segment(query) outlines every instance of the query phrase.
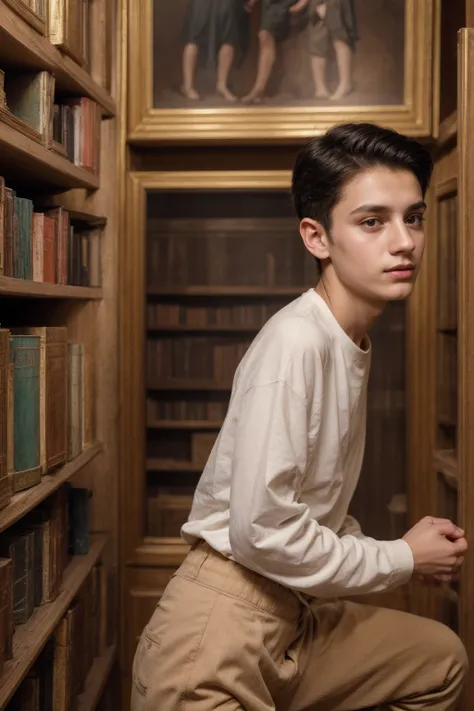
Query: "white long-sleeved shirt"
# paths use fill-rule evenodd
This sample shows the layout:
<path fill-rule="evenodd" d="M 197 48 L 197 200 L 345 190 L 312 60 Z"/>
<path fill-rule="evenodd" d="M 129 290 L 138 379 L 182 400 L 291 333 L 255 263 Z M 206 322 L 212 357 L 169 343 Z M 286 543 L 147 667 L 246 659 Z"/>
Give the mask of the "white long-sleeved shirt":
<path fill-rule="evenodd" d="M 196 489 L 189 520 L 182 527 L 182 537 L 189 543 L 201 537 L 222 554 L 283 585 L 305 594 L 323 598 L 382 591 L 406 582 L 413 572 L 413 557 L 410 547 L 404 540 L 378 541 L 362 535 L 356 520 L 346 514 L 359 477 L 365 445 L 367 385 L 372 347 L 367 337 L 361 350 L 346 334 L 323 299 L 311 288 L 273 316 L 260 331 L 237 368 L 227 415 Z"/>

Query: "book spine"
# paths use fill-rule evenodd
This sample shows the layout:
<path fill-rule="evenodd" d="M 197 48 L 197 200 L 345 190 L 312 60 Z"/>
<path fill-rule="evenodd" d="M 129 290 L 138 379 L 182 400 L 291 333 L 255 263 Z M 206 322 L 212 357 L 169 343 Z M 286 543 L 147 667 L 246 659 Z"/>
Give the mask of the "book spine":
<path fill-rule="evenodd" d="M 13 335 L 10 342 L 11 354 L 14 370 L 13 377 L 14 419 L 14 463 L 13 486 L 15 492 L 32 486 L 40 481 L 41 477 L 40 446 L 40 339 L 35 336 L 19 336 Z"/>
<path fill-rule="evenodd" d="M 81 383 L 82 379 L 82 344 L 68 344 L 68 398 L 69 404 L 68 421 L 69 443 L 68 448 L 69 458 L 71 459 L 77 456 L 81 452 L 82 436 L 82 387 Z"/>
<path fill-rule="evenodd" d="M 9 412 L 8 408 L 9 402 L 9 381 L 10 359 L 10 335 L 8 330 L 4 329 L 0 329 L 0 509 L 4 508 L 9 502 L 11 497 L 11 488 L 10 479 L 8 473 L 8 462 L 9 434 L 8 430 L 9 422 Z"/>

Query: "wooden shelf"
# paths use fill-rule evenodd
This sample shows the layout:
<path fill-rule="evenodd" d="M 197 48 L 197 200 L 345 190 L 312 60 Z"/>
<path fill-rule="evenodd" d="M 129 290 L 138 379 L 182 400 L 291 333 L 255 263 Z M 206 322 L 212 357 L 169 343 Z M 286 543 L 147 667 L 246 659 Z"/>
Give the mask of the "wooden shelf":
<path fill-rule="evenodd" d="M 149 458 L 146 462 L 146 470 L 149 472 L 166 472 L 201 473 L 204 467 L 204 466 L 191 461 L 169 459 Z"/>
<path fill-rule="evenodd" d="M 48 474 L 42 477 L 41 483 L 27 490 L 18 493 L 14 495 L 9 503 L 4 509 L 0 510 L 0 532 L 5 530 L 34 508 L 55 491 L 97 456 L 103 449 L 101 442 L 87 448 L 73 460 L 69 462 L 52 474 Z"/>
<path fill-rule="evenodd" d="M 69 217 L 72 222 L 76 221 L 86 223 L 92 226 L 104 226 L 108 223 L 106 216 L 94 214 L 81 205 L 77 205 L 77 201 L 71 202 L 71 193 L 68 191 L 58 193 L 53 196 L 36 196 L 34 201 L 36 206 L 50 209 L 62 207 L 68 212 Z M 74 207 L 68 207 L 74 203 Z"/>
<path fill-rule="evenodd" d="M 87 677 L 83 693 L 79 695 L 77 703 L 76 711 L 94 711 L 98 704 L 116 658 L 116 645 L 111 645 L 102 656 L 95 659 L 92 667 Z"/>
<path fill-rule="evenodd" d="M 0 295 L 48 298 L 75 299 L 102 299 L 102 289 L 93 287 L 83 287 L 77 286 L 46 283 L 0 276 Z"/>
<path fill-rule="evenodd" d="M 232 383 L 220 383 L 213 380 L 205 379 L 170 379 L 172 380 L 161 381 L 148 385 L 149 390 L 199 390 L 224 391 L 232 390 Z"/>
<path fill-rule="evenodd" d="M 87 555 L 74 557 L 66 569 L 61 586 L 61 592 L 54 602 L 36 608 L 32 616 L 27 623 L 18 626 L 13 639 L 13 659 L 6 663 L 4 673 L 0 679 L 0 710 L 4 708 L 34 663 L 47 640 L 51 635 L 103 551 L 106 540 L 106 536 L 94 536 L 90 551 Z"/>
<path fill-rule="evenodd" d="M 262 296 L 271 297 L 299 296 L 310 288 L 310 286 L 279 287 L 253 286 L 224 286 L 192 286 L 149 288 L 146 293 L 150 296 L 229 296 L 256 297 Z"/>
<path fill-rule="evenodd" d="M 447 484 L 453 488 L 458 489 L 458 468 L 455 453 L 453 450 L 435 450 L 433 457 L 433 465 L 436 471 L 442 474 Z"/>
<path fill-rule="evenodd" d="M 223 420 L 157 420 L 148 419 L 147 426 L 150 429 L 182 430 L 216 430 L 221 428 L 223 424 Z"/>
<path fill-rule="evenodd" d="M 263 327 L 239 326 L 223 326 L 209 325 L 205 326 L 183 325 L 172 325 L 168 326 L 161 326 L 147 329 L 148 333 L 164 333 L 177 332 L 188 333 L 192 332 L 205 333 L 256 333 Z"/>
<path fill-rule="evenodd" d="M 8 61 L 8 65 L 15 64 L 22 67 L 40 70 L 47 70 L 55 75 L 57 88 L 63 91 L 88 97 L 97 102 L 102 108 L 105 116 L 110 117 L 115 115 L 116 111 L 115 102 L 105 89 L 99 86 L 88 73 L 69 57 L 62 53 L 44 37 L 37 32 L 4 2 L 0 0 L 0 60 Z"/>
<path fill-rule="evenodd" d="M 64 157 L 58 155 L 20 132 L 0 120 L 0 159 L 2 163 L 2 175 L 9 179 L 10 174 L 14 175 L 16 180 L 24 179 L 27 184 L 33 181 L 40 182 L 44 185 L 58 186 L 67 188 L 82 187 L 93 189 L 97 189 L 100 184 L 99 177 L 86 170 L 75 165 Z"/>
<path fill-rule="evenodd" d="M 95 227 L 104 226 L 107 224 L 107 219 L 103 216 L 97 216 L 89 213 L 72 210 L 67 210 L 71 222 L 77 221 L 86 223 L 91 226 L 97 226 Z"/>
<path fill-rule="evenodd" d="M 455 140 L 457 136 L 458 123 L 457 118 L 457 112 L 456 110 L 452 113 L 441 122 L 439 126 L 437 145 L 439 148 L 445 146 L 450 142 Z"/>

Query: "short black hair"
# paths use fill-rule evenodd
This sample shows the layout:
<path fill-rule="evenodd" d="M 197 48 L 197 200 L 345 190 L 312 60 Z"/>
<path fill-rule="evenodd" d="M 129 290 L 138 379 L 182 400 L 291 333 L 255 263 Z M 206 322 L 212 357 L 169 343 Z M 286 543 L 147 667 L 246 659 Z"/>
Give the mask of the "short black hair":
<path fill-rule="evenodd" d="M 411 171 L 418 180 L 424 197 L 428 187 L 433 167 L 433 161 L 428 149 L 417 141 L 393 130 L 370 123 L 360 123 L 337 124 L 321 136 L 313 138 L 298 154 L 292 175 L 292 192 L 295 209 L 300 220 L 306 217 L 316 220 L 330 233 L 332 208 L 339 202 L 345 184 L 359 172 L 370 167 L 383 166 Z"/>

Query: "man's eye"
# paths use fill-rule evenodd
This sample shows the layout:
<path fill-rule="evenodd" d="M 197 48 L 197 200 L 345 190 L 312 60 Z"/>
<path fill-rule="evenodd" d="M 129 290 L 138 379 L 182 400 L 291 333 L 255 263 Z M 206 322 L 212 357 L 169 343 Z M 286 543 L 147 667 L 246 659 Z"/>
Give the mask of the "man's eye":
<path fill-rule="evenodd" d="M 411 215 L 407 218 L 407 222 L 412 225 L 421 225 L 425 219 L 424 216 L 418 213 L 414 213 L 416 214 Z"/>
<path fill-rule="evenodd" d="M 364 220 L 362 224 L 370 228 L 376 227 L 377 225 L 381 224 L 381 220 L 378 218 L 369 218 L 365 220 Z"/>

